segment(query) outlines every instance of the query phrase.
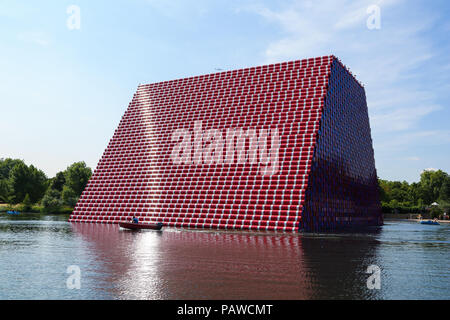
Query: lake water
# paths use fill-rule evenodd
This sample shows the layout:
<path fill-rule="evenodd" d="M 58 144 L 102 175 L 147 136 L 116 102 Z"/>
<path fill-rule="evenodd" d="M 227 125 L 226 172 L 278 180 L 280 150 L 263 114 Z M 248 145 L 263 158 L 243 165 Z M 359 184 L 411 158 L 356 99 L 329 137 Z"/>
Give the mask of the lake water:
<path fill-rule="evenodd" d="M 169 229 L 158 231 L 129 232 L 112 225 L 72 224 L 66 222 L 67 217 L 37 216 L 20 218 L 0 217 L 0 299 L 450 299 L 450 225 L 429 226 L 407 221 L 387 221 L 384 226 L 370 233 L 312 234 L 270 234 Z M 368 289 L 367 280 L 370 275 L 366 271 L 371 264 L 381 268 L 381 289 Z M 69 266 L 77 266 L 80 271 L 80 289 L 67 289 L 67 279 L 74 275 L 67 272 Z"/>

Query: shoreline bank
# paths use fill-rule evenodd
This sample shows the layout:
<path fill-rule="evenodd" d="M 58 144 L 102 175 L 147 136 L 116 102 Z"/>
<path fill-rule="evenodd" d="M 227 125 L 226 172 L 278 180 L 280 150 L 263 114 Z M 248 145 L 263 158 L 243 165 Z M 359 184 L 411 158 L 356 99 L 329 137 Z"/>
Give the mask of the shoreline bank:
<path fill-rule="evenodd" d="M 0 217 L 22 217 L 31 216 L 44 215 L 42 216 L 49 215 L 60 216 L 65 215 L 69 216 L 70 214 L 71 213 L 63 212 L 59 212 L 53 213 L 47 212 L 20 212 L 20 214 L 18 215 L 13 215 L 7 214 L 6 210 L 5 212 L 0 212 Z"/>
<path fill-rule="evenodd" d="M 417 219 L 408 219 L 408 221 L 413 221 L 418 222 L 423 221 L 434 220 L 432 219 L 421 219 L 423 220 Z M 438 223 L 450 223 L 450 220 L 437 220 Z"/>

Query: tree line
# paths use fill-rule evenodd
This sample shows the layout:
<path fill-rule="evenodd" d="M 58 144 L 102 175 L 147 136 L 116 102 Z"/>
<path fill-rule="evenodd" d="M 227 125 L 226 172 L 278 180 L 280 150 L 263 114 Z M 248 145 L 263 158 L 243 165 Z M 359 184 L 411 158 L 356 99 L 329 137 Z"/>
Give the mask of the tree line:
<path fill-rule="evenodd" d="M 69 166 L 66 170 L 57 173 L 55 177 L 49 179 L 42 170 L 40 170 L 32 165 L 28 166 L 23 160 L 6 158 L 8 159 L 0 159 L 0 202 L 8 204 L 12 207 L 18 207 L 23 211 L 37 210 L 36 207 L 42 211 L 55 213 L 64 211 L 69 212 L 73 209 L 92 174 L 91 168 L 87 167 L 85 162 L 76 162 Z"/>
<path fill-rule="evenodd" d="M 420 176 L 420 181 L 409 184 L 408 182 L 392 181 L 379 179 L 380 196 L 384 213 L 423 213 L 427 211 L 431 211 L 433 216 L 438 216 L 445 212 L 450 213 L 450 176 L 445 172 L 441 170 L 424 170 Z"/>

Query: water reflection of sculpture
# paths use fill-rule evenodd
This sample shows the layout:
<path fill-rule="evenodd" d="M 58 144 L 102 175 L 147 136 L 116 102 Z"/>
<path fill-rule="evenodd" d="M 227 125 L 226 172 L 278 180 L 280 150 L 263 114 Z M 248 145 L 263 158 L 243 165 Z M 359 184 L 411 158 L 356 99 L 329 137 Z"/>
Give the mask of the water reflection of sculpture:
<path fill-rule="evenodd" d="M 340 297 L 361 298 L 366 295 L 365 282 L 361 282 L 361 277 L 367 277 L 364 273 L 365 264 L 373 259 L 376 242 L 370 241 L 371 237 L 355 240 L 344 240 L 340 237 L 321 237 L 306 235 L 208 232 L 171 229 L 167 229 L 163 232 L 135 232 L 119 231 L 117 227 L 112 225 L 73 224 L 73 230 L 91 244 L 96 258 L 104 263 L 103 278 L 99 280 L 109 286 L 112 296 L 121 299 L 310 299 L 326 297 L 333 295 Z"/>

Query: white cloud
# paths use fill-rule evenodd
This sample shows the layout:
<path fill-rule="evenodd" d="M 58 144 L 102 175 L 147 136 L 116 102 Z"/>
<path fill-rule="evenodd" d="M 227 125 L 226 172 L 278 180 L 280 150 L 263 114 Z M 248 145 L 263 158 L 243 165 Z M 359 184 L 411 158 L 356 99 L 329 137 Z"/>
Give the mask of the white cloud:
<path fill-rule="evenodd" d="M 434 111 L 441 109 L 441 106 L 415 106 L 417 107 L 405 108 L 389 108 L 387 112 L 379 113 L 375 113 L 371 118 L 371 123 L 374 129 L 373 128 L 374 133 L 380 132 L 399 131 L 406 130 L 412 127 L 423 117 L 429 114 Z"/>
<path fill-rule="evenodd" d="M 450 131 L 438 130 L 432 130 L 428 131 L 417 131 L 413 132 L 401 133 L 394 135 L 388 134 L 388 139 L 381 139 L 381 141 L 374 139 L 375 150 L 383 151 L 389 153 L 389 154 L 396 151 L 401 152 L 408 149 L 413 145 L 418 149 L 423 146 L 440 145 L 445 145 L 450 143 Z"/>
<path fill-rule="evenodd" d="M 51 43 L 50 42 L 49 36 L 45 33 L 41 32 L 25 32 L 27 33 L 22 33 L 18 35 L 18 39 L 25 42 L 39 45 L 40 46 L 47 46 Z"/>
<path fill-rule="evenodd" d="M 445 82 L 441 81 L 435 86 L 431 86 L 422 80 L 423 70 L 418 70 L 434 58 L 435 51 L 431 43 L 421 35 L 433 25 L 435 17 L 423 14 L 420 19 L 411 19 L 408 13 L 412 11 L 406 2 L 397 0 L 383 1 L 368 0 L 355 2 L 346 0 L 342 1 L 328 0 L 317 2 L 294 0 L 287 5 L 276 10 L 261 6 L 246 7 L 245 10 L 250 11 L 260 16 L 269 23 L 277 25 L 283 34 L 279 38 L 267 44 L 264 54 L 266 63 L 270 63 L 333 54 L 342 59 L 343 63 L 348 65 L 354 74 L 366 87 L 366 91 L 373 132 L 382 132 L 416 130 L 421 120 L 428 115 L 442 109 L 433 93 L 436 86 L 443 87 Z M 367 30 L 366 21 L 369 16 L 366 11 L 370 5 L 378 5 L 381 9 L 382 26 L 380 30 Z M 449 79 L 446 73 L 443 78 Z"/>

